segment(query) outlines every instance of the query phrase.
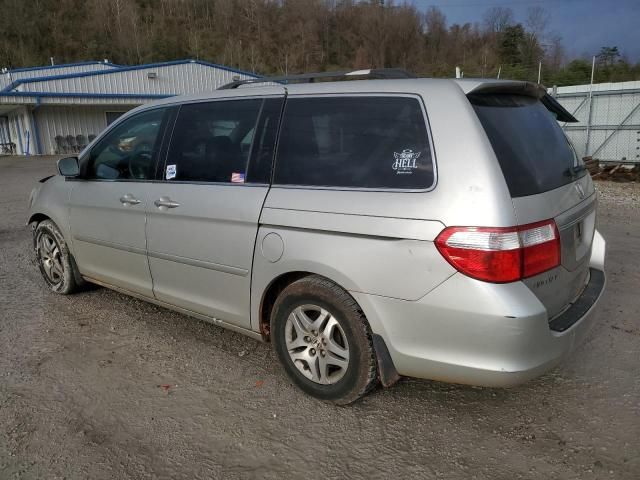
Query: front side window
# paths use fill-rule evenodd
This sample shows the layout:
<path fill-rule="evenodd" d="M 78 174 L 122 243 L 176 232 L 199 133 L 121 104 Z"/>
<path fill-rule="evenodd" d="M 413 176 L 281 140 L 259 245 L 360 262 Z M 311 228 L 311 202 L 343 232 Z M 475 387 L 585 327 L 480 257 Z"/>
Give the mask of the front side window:
<path fill-rule="evenodd" d="M 155 159 L 160 143 L 160 134 L 167 109 L 154 109 L 136 115 L 124 121 L 107 134 L 91 151 L 86 166 L 85 177 L 89 179 L 120 180 L 146 180 L 155 178 Z"/>
<path fill-rule="evenodd" d="M 286 103 L 277 156 L 274 184 L 291 185 L 385 189 L 426 189 L 434 184 L 434 169 L 427 128 L 422 108 L 417 98 L 395 96 L 359 96 L 355 97 L 321 97 L 289 99 Z"/>
<path fill-rule="evenodd" d="M 163 176 L 164 180 L 173 181 L 212 182 L 221 183 L 245 183 L 246 179 L 247 167 L 256 128 L 256 124 L 262 103 L 262 99 L 248 99 L 208 102 L 182 105 L 176 121 Z"/>

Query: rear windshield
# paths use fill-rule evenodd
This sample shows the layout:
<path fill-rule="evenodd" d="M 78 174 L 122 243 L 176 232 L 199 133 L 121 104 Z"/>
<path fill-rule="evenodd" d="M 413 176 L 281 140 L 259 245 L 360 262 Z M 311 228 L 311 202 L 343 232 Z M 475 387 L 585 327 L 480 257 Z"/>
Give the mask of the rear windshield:
<path fill-rule="evenodd" d="M 494 95 L 470 95 L 469 98 L 482 124 L 491 143 L 502 170 L 512 197 L 528 196 L 551 190 L 572 182 L 571 170 L 578 162 L 575 152 L 553 115 L 535 98 L 517 95 L 499 94 Z"/>

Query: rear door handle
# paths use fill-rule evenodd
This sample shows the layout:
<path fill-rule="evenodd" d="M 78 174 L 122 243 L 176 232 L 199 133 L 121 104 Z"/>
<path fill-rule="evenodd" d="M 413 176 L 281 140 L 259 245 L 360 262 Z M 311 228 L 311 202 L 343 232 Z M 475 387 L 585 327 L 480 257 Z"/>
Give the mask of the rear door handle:
<path fill-rule="evenodd" d="M 160 199 L 154 201 L 154 205 L 159 208 L 160 208 L 164 207 L 168 209 L 171 208 L 176 208 L 180 206 L 181 205 L 177 202 L 173 201 L 168 197 L 160 197 Z"/>
<path fill-rule="evenodd" d="M 126 194 L 123 196 L 119 198 L 120 202 L 125 205 L 137 205 L 141 203 L 141 201 L 133 196 L 132 194 Z"/>

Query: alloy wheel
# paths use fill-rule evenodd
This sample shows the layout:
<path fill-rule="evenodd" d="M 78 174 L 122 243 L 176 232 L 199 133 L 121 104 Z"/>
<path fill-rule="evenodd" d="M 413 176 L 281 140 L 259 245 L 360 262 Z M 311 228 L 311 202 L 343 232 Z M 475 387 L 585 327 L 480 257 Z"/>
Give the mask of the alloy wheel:
<path fill-rule="evenodd" d="M 292 361 L 298 370 L 307 378 L 315 383 L 328 385 L 337 383 L 346 373 L 349 363 L 349 347 L 345 333 L 339 322 L 330 312 L 319 306 L 310 304 L 297 307 L 289 314 L 285 326 L 285 341 L 287 350 Z"/>
<path fill-rule="evenodd" d="M 64 266 L 62 260 L 62 254 L 58 245 L 54 238 L 47 233 L 42 233 L 38 242 L 39 256 L 42 268 L 48 280 L 52 285 L 56 285 L 63 281 L 64 277 Z"/>

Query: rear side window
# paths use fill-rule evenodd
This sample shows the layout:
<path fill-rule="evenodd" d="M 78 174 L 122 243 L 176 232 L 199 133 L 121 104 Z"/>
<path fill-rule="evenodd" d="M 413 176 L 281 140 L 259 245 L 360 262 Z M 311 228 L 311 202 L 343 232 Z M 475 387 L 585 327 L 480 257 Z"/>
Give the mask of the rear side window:
<path fill-rule="evenodd" d="M 163 180 L 178 181 L 236 183 L 245 183 L 247 167 L 256 128 L 256 124 L 262 103 L 262 99 L 248 99 L 246 100 L 229 100 L 183 105 L 180 109 L 174 130 L 163 176 Z"/>
<path fill-rule="evenodd" d="M 278 147 L 274 184 L 291 185 L 386 189 L 426 189 L 434 184 L 434 170 L 425 117 L 418 99 L 409 97 L 392 97 L 360 96 L 356 97 L 322 97 L 289 99 L 286 104 Z"/>
<path fill-rule="evenodd" d="M 537 194 L 560 187 L 572 181 L 571 170 L 578 162 L 575 152 L 553 115 L 535 98 L 517 95 L 497 94 L 495 95 L 471 95 L 469 98 L 478 117 L 484 128 L 499 162 L 512 197 L 519 197 Z"/>

